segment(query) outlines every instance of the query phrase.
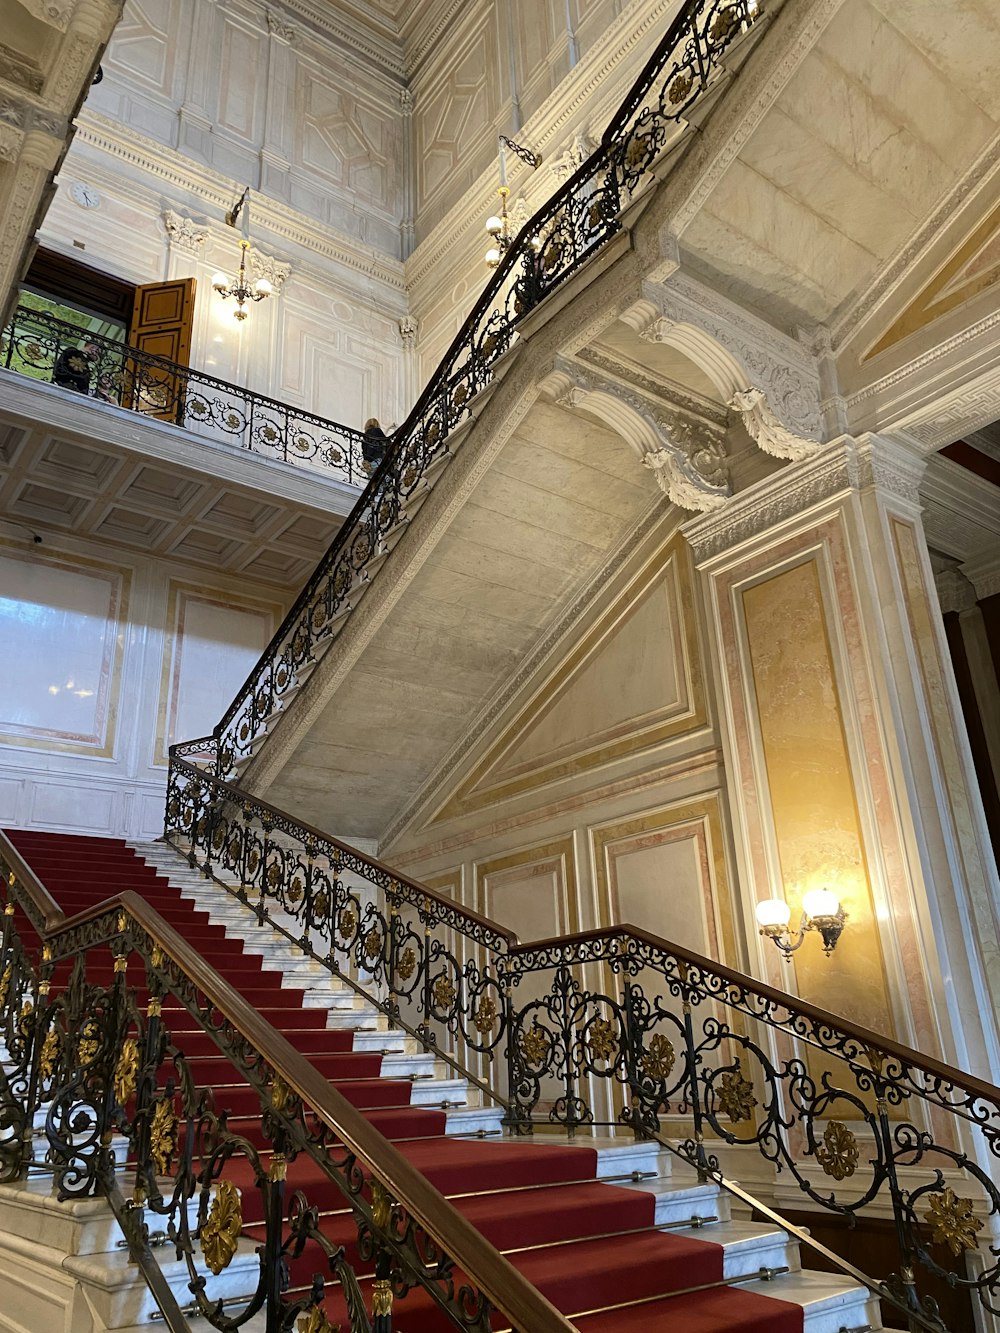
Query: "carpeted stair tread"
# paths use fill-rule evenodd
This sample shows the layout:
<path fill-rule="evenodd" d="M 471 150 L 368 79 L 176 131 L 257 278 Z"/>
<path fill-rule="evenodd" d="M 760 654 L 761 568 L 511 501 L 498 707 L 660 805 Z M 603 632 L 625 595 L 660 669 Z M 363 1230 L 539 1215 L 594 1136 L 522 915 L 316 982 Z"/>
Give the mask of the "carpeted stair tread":
<path fill-rule="evenodd" d="M 580 1333 L 803 1333 L 803 1312 L 800 1306 L 736 1288 L 722 1287 L 713 1290 L 683 1294 L 656 1301 L 578 1318 L 572 1322 Z"/>

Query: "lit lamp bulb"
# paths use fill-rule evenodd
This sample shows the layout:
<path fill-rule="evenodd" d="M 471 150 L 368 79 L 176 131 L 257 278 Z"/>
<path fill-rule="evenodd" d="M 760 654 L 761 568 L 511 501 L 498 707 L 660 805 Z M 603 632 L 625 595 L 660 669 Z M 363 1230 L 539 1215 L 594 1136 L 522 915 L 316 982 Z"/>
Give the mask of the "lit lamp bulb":
<path fill-rule="evenodd" d="M 758 903 L 756 907 L 756 916 L 763 933 L 783 933 L 789 924 L 791 911 L 787 903 L 781 899 L 773 898 Z"/>
<path fill-rule="evenodd" d="M 218 292 L 224 291 L 228 288 L 229 282 L 227 275 L 221 272 L 217 272 L 212 279 L 212 288 Z"/>
<path fill-rule="evenodd" d="M 803 911 L 812 920 L 837 918 L 841 905 L 837 895 L 825 888 L 811 890 L 803 896 Z"/>
<path fill-rule="evenodd" d="M 497 238 L 503 230 L 503 224 L 501 218 L 495 215 L 488 218 L 486 225 L 486 229 L 489 234 Z"/>
<path fill-rule="evenodd" d="M 501 254 L 499 248 L 495 246 L 491 246 L 487 251 L 485 257 L 486 265 L 492 268 L 496 268 L 500 262 Z"/>
<path fill-rule="evenodd" d="M 260 277 L 255 283 L 254 289 L 257 294 L 261 296 L 266 296 L 272 294 L 273 288 L 271 283 L 266 277 Z"/>

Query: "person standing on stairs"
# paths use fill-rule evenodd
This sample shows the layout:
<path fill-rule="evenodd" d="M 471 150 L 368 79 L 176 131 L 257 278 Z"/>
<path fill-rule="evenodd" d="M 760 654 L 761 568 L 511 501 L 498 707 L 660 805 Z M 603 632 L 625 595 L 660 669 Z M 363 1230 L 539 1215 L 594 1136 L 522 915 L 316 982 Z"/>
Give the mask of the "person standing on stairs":
<path fill-rule="evenodd" d="M 363 458 L 369 475 L 374 472 L 385 456 L 390 444 L 390 440 L 381 427 L 377 418 L 370 418 L 365 425 L 362 447 Z"/>

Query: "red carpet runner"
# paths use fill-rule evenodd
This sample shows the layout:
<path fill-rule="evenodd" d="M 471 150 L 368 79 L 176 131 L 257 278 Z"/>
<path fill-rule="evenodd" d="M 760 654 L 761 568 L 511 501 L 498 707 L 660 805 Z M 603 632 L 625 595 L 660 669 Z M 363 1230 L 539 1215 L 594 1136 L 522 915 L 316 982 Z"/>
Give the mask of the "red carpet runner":
<path fill-rule="evenodd" d="M 366 1116 L 538 1288 L 585 1333 L 802 1333 L 802 1308 L 733 1287 L 670 1297 L 669 1293 L 716 1281 L 723 1275 L 723 1252 L 720 1245 L 653 1230 L 655 1203 L 653 1195 L 596 1181 L 597 1154 L 593 1149 L 519 1141 L 479 1141 L 444 1137 L 445 1113 L 410 1105 L 411 1082 L 379 1078 L 382 1055 L 353 1054 L 351 1031 L 326 1031 L 326 1010 L 302 1008 L 299 990 L 282 990 L 276 972 L 263 972 L 259 958 L 244 954 L 242 942 L 230 939 L 123 843 L 108 839 L 11 831 L 10 838 L 67 914 L 75 913 L 127 888 L 142 894 L 240 992 Z M 175 1005 L 164 1003 L 164 1019 L 201 1085 L 214 1087 L 216 1110 L 230 1110 L 229 1127 L 259 1144 L 258 1099 L 214 1045 Z M 331 1214 L 324 1221 L 324 1233 L 354 1256 L 353 1225 L 343 1213 L 340 1193 L 307 1158 L 289 1166 L 288 1187 L 305 1191 L 310 1202 Z M 396 1304 L 393 1323 L 400 1333 L 443 1333 L 452 1326 L 418 1289 Z M 244 1187 L 245 1233 L 260 1240 L 260 1200 L 244 1162 L 234 1162 L 226 1175 Z M 293 1284 L 305 1287 L 323 1263 L 316 1249 L 293 1266 Z M 332 1287 L 327 1304 L 331 1320 L 349 1326 L 339 1293 Z"/>

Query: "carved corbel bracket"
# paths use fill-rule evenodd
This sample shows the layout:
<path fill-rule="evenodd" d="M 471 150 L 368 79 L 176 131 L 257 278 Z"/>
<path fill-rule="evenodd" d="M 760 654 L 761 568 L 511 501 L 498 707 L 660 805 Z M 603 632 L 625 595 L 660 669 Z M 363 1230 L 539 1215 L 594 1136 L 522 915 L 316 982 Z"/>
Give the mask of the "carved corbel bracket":
<path fill-rule="evenodd" d="M 744 390 L 738 391 L 730 398 L 729 407 L 741 416 L 746 431 L 762 451 L 773 457 L 785 460 L 798 461 L 816 453 L 820 447 L 817 442 L 796 434 L 781 423 L 771 407 L 763 390 L 755 385 Z"/>
<path fill-rule="evenodd" d="M 209 236 L 208 228 L 200 225 L 193 219 L 168 209 L 163 212 L 163 221 L 172 245 L 193 254 L 198 254 L 202 246 Z"/>
<path fill-rule="evenodd" d="M 653 472 L 658 486 L 671 502 L 683 508 L 699 513 L 709 512 L 718 508 L 731 496 L 728 485 L 711 485 L 677 447 L 663 447 L 646 453 L 642 461 L 644 467 Z"/>
<path fill-rule="evenodd" d="M 249 266 L 255 277 L 265 279 L 270 282 L 275 293 L 279 292 L 291 271 L 291 264 L 279 260 L 275 257 L 251 248 L 248 252 Z"/>

